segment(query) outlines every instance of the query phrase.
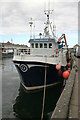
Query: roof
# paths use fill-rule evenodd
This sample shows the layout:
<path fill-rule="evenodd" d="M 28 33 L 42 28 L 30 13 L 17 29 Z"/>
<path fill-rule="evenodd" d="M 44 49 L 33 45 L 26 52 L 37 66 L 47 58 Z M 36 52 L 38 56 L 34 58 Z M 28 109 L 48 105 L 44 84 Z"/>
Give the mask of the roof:
<path fill-rule="evenodd" d="M 75 48 L 79 46 L 79 44 L 77 44 L 72 47 Z"/>
<path fill-rule="evenodd" d="M 7 43 L 2 43 L 0 45 L 2 44 L 2 46 L 10 46 L 23 47 L 27 47 L 29 46 L 25 45 L 14 44 L 8 41 Z"/>
<path fill-rule="evenodd" d="M 42 38 L 40 39 L 30 39 L 29 42 L 31 43 L 32 42 L 36 42 L 34 43 L 39 42 L 55 42 L 56 43 L 57 42 L 56 39 L 46 38 Z"/>

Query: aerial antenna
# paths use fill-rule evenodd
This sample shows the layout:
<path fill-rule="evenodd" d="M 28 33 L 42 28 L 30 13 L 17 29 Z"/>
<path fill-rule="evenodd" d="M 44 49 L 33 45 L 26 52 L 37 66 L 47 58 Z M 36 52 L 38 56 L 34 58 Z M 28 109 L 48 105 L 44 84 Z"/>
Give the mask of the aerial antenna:
<path fill-rule="evenodd" d="M 44 12 L 46 9 L 46 1 L 44 1 Z"/>
<path fill-rule="evenodd" d="M 34 27 L 33 25 L 34 29 L 34 40 L 35 38 L 35 19 L 34 22 Z"/>
<path fill-rule="evenodd" d="M 55 37 L 56 35 L 56 25 L 53 24 L 53 31 Z"/>
<path fill-rule="evenodd" d="M 13 39 L 11 37 L 11 42 L 13 45 Z"/>
<path fill-rule="evenodd" d="M 50 0 L 48 2 L 48 10 L 50 10 Z"/>
<path fill-rule="evenodd" d="M 51 25 L 49 18 L 50 14 L 52 14 L 53 10 L 45 10 L 44 12 L 47 17 L 47 22 L 45 23 L 45 27 L 44 31 L 45 37 L 50 37 L 49 30 L 49 26 L 51 26 L 50 23 Z"/>
<path fill-rule="evenodd" d="M 29 25 L 30 23 L 30 39 L 32 39 L 32 24 L 33 26 L 32 16 L 30 19 Z"/>
<path fill-rule="evenodd" d="M 55 37 L 56 35 L 56 28 L 55 21 L 55 17 L 53 13 L 53 32 Z M 54 10 L 54 12 L 55 12 L 55 11 Z"/>

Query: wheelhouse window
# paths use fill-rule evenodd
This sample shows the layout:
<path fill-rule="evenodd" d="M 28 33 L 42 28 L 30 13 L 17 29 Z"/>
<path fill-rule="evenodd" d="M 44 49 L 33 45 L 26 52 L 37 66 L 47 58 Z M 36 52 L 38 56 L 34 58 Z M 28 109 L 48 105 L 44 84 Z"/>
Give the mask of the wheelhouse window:
<path fill-rule="evenodd" d="M 49 43 L 49 48 L 52 48 L 52 43 Z"/>
<path fill-rule="evenodd" d="M 32 43 L 31 46 L 31 48 L 34 48 L 34 43 Z"/>
<path fill-rule="evenodd" d="M 35 48 L 38 48 L 38 43 L 36 43 L 35 46 Z"/>
<path fill-rule="evenodd" d="M 43 48 L 43 44 L 41 42 L 40 44 L 40 48 Z"/>
<path fill-rule="evenodd" d="M 47 44 L 45 42 L 44 44 L 44 48 L 47 48 Z"/>

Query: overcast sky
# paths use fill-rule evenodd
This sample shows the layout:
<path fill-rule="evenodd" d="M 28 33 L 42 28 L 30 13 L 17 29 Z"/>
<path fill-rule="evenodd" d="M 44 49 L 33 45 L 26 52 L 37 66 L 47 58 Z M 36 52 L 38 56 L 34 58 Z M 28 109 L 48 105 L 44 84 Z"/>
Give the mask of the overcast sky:
<path fill-rule="evenodd" d="M 55 11 L 53 13 L 51 16 L 51 20 L 56 26 L 56 35 L 58 38 L 62 35 L 61 34 L 65 33 L 66 35 L 67 40 L 70 47 L 71 47 L 77 43 L 78 43 L 78 0 L 44 0 L 0 0 L 0 36 L 0 42 L 6 42 L 11 40 L 12 37 L 14 43 L 26 44 L 29 38 L 30 29 L 29 26 L 29 21 L 31 17 L 35 20 L 35 33 L 42 32 L 43 32 L 44 26 L 44 22 L 46 21 L 46 17 L 44 14 L 44 9 L 48 9 L 48 2 L 50 1 L 50 9 Z"/>

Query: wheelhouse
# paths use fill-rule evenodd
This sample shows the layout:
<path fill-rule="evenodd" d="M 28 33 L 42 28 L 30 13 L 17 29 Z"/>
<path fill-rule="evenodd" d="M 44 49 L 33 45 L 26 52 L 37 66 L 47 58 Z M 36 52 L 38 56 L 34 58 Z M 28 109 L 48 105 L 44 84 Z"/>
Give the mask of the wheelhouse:
<path fill-rule="evenodd" d="M 49 39 L 46 38 L 44 39 L 31 39 L 29 40 L 31 52 L 32 55 L 53 55 L 54 53 L 54 49 L 55 51 L 58 46 L 57 41 L 56 43 L 56 39 L 48 38 Z"/>

